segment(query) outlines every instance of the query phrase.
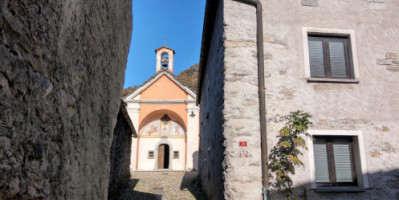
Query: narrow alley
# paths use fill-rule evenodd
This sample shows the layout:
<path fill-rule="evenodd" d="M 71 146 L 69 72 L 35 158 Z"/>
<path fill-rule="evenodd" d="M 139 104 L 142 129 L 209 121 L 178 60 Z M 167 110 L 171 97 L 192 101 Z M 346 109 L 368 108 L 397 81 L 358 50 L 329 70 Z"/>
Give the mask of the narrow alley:
<path fill-rule="evenodd" d="M 172 200 L 176 199 L 183 200 L 205 199 L 199 188 L 197 184 L 197 172 L 171 171 L 136 171 L 132 176 L 129 188 L 127 188 L 121 196 L 120 199 L 126 200 L 130 199 L 153 200 Z"/>

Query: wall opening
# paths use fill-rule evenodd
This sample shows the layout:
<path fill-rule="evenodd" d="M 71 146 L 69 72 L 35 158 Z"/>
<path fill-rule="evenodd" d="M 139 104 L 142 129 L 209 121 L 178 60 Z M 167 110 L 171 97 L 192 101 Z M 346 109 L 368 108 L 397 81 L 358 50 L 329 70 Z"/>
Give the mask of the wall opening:
<path fill-rule="evenodd" d="M 163 54 L 162 52 L 161 59 L 161 65 L 162 69 L 168 69 L 169 65 L 169 54 L 165 52 Z"/>
<path fill-rule="evenodd" d="M 158 169 L 168 169 L 169 167 L 169 156 L 170 152 L 169 151 L 169 145 L 165 144 L 160 144 L 158 150 Z"/>

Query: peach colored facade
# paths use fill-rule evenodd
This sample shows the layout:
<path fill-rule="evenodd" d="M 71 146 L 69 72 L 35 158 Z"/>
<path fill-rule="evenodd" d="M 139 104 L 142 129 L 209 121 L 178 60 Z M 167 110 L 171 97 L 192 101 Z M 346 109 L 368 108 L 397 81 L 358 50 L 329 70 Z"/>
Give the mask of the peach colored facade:
<path fill-rule="evenodd" d="M 138 138 L 133 138 L 131 156 L 131 171 L 142 170 L 140 171 L 161 170 L 197 170 L 197 159 L 199 144 L 199 109 L 195 104 L 196 95 L 186 87 L 177 81 L 172 74 L 174 69 L 166 68 L 172 66 L 170 62 L 165 68 L 158 69 L 158 58 L 164 51 L 174 51 L 166 47 L 163 47 L 157 50 L 157 74 L 125 99 L 129 115 L 132 120 L 135 127 L 138 127 Z M 169 54 L 168 61 L 173 62 L 173 54 Z"/>
<path fill-rule="evenodd" d="M 140 94 L 140 100 L 161 100 L 182 99 L 187 99 L 189 94 L 183 90 L 167 76 L 163 75 L 156 81 Z M 149 116 L 152 112 L 160 110 L 164 110 L 171 111 L 177 114 L 180 122 L 180 119 L 182 123 L 187 124 L 187 112 L 186 107 L 187 107 L 186 103 L 182 103 L 166 104 L 167 103 L 159 104 L 146 104 L 140 103 L 139 124 L 139 129 L 141 126 L 141 124 L 144 119 Z"/>
<path fill-rule="evenodd" d="M 168 77 L 166 75 L 162 76 L 155 82 L 140 94 L 142 100 L 147 99 L 147 100 L 154 99 L 183 99 L 187 98 L 188 93 L 180 88 L 179 86 Z"/>

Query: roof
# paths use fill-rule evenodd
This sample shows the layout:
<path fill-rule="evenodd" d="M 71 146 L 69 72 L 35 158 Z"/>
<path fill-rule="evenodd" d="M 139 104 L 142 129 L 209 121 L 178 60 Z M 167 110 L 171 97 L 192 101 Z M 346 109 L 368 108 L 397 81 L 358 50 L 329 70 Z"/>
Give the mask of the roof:
<path fill-rule="evenodd" d="M 165 45 L 163 45 L 163 46 L 156 49 L 155 48 L 155 52 L 156 52 L 161 49 L 164 48 L 168 49 L 173 51 L 173 54 L 175 54 L 175 51 L 171 48 L 170 48 Z"/>
<path fill-rule="evenodd" d="M 119 111 L 122 115 L 129 127 L 134 137 L 137 137 L 137 133 L 131 120 L 126 109 L 126 104 L 122 99 L 120 105 L 120 109 Z"/>
<path fill-rule="evenodd" d="M 197 105 L 199 104 L 201 97 L 201 91 L 203 80 L 203 73 L 204 75 L 207 67 L 207 60 L 208 58 L 211 41 L 213 31 L 215 23 L 216 16 L 220 2 L 217 0 L 207 0 L 206 4 L 204 20 L 201 46 L 200 61 L 198 76 L 198 80 L 197 99 L 196 98 Z"/>
<path fill-rule="evenodd" d="M 143 91 L 151 85 L 163 75 L 166 75 L 182 89 L 194 98 L 196 98 L 196 94 L 193 92 L 186 86 L 180 82 L 178 81 L 176 76 L 165 69 L 165 70 L 160 71 L 155 74 L 144 82 L 133 92 L 129 95 L 128 94 L 124 100 L 126 101 L 130 100 L 134 98 Z"/>

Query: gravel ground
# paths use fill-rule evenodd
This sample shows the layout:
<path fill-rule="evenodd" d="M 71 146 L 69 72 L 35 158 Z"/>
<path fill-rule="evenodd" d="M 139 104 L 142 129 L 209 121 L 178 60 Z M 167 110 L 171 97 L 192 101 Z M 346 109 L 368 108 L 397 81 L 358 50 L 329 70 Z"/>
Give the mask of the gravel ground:
<path fill-rule="evenodd" d="M 197 184 L 197 172 L 173 171 L 147 171 L 139 172 L 135 171 L 131 177 L 130 187 L 126 189 L 119 199 L 126 200 L 134 199 L 135 200 L 193 200 L 197 199 L 202 200 L 207 200 L 201 191 L 201 190 Z"/>

